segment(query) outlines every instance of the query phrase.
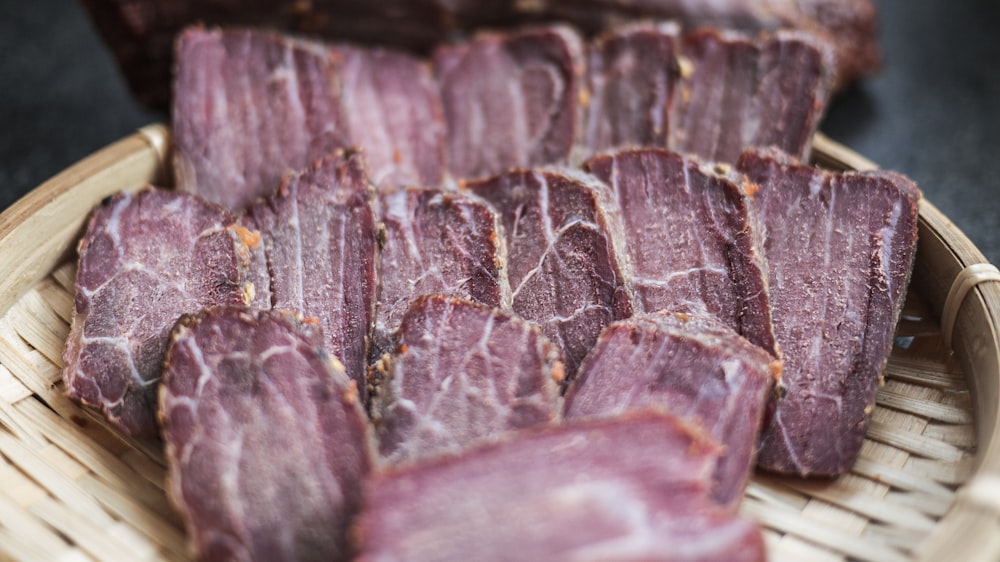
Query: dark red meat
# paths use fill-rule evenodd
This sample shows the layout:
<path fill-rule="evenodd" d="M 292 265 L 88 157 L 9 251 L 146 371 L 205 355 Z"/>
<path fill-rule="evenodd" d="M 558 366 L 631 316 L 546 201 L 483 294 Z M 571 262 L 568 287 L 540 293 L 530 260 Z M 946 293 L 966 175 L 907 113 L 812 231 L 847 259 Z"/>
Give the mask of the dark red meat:
<path fill-rule="evenodd" d="M 168 491 L 185 522 L 192 549 L 202 560 L 349 560 L 347 528 L 361 501 L 362 483 L 372 466 L 367 424 L 357 390 L 338 363 L 324 352 L 318 325 L 302 322 L 289 312 L 218 308 L 182 318 L 173 332 L 160 400 L 169 472 Z"/>
<path fill-rule="evenodd" d="M 253 205 L 243 219 L 246 224 L 261 232 L 261 243 L 255 259 L 266 263 L 269 274 L 269 287 L 261 292 L 270 296 L 272 308 L 290 310 L 318 320 L 323 329 L 324 345 L 329 352 L 343 362 L 346 372 L 364 392 L 368 348 L 373 330 L 378 261 L 377 221 L 374 209 L 374 194 L 364 172 L 364 164 L 359 154 L 339 153 L 320 160 L 308 170 L 287 177 L 276 194 Z"/>
<path fill-rule="evenodd" d="M 559 409 L 559 383 L 563 377 L 558 349 L 549 342 L 536 327 L 510 314 L 468 301 L 437 295 L 418 299 L 407 312 L 396 336 L 397 350 L 379 366 L 385 377 L 376 393 L 372 409 L 378 427 L 379 449 L 382 459 L 388 463 L 397 463 L 462 451 L 475 443 L 496 439 L 509 431 L 549 423 L 557 418 Z"/>
<path fill-rule="evenodd" d="M 725 446 L 716 468 L 712 497 L 724 505 L 735 505 L 740 500 L 753 465 L 756 445 L 766 405 L 781 367 L 781 362 L 713 318 L 664 312 L 638 316 L 610 325 L 602 334 L 566 393 L 565 419 L 593 416 L 616 416 L 630 410 L 654 407 L 700 425 L 715 439 Z"/>
<path fill-rule="evenodd" d="M 596 176 L 607 183 L 615 193 L 621 210 L 637 310 L 652 312 L 662 310 L 706 313 L 714 316 L 754 343 L 776 356 L 778 352 L 772 329 L 768 300 L 766 267 L 763 260 L 755 216 L 739 176 L 676 153 L 658 149 L 625 150 L 593 158 L 585 164 Z"/>
<path fill-rule="evenodd" d="M 170 330 L 180 316 L 213 305 L 242 305 L 253 301 L 254 289 L 250 281 L 249 249 L 241 234 L 251 234 L 233 225 L 233 218 L 223 209 L 192 196 L 149 188 L 134 194 L 121 193 L 109 198 L 94 210 L 80 244 L 74 313 L 71 329 L 63 354 L 63 379 L 71 399 L 99 409 L 125 433 L 136 437 L 157 435 L 156 395 Z"/>
<path fill-rule="evenodd" d="M 508 275 L 512 292 L 512 308 L 519 315 L 540 325 L 543 331 L 563 352 L 568 377 L 572 377 L 584 355 L 590 350 L 602 329 L 610 323 L 631 315 L 632 305 L 624 267 L 623 237 L 612 197 L 605 186 L 587 176 L 549 171 L 515 171 L 490 179 L 468 184 L 469 190 L 489 201 L 499 210 L 504 227 L 508 252 Z"/>
<path fill-rule="evenodd" d="M 837 475 L 850 469 L 860 451 L 881 374 L 891 349 L 892 337 L 911 273 L 916 247 L 919 191 L 911 181 L 893 172 L 831 173 L 801 164 L 776 151 L 745 152 L 738 166 L 760 189 L 752 199 L 761 219 L 765 255 L 769 264 L 771 301 L 775 333 L 785 360 L 783 380 L 788 393 L 774 404 L 775 410 L 763 432 L 758 464 L 767 470 L 804 475 Z"/>

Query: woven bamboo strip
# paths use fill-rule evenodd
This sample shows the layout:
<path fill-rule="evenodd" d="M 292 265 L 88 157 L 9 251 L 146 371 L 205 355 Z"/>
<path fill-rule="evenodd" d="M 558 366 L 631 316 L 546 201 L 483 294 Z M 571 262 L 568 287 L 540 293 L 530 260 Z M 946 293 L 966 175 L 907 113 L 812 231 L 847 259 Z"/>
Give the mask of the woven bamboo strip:
<path fill-rule="evenodd" d="M 960 449 L 950 444 L 915 433 L 900 430 L 892 426 L 874 421 L 869 426 L 868 435 L 871 439 L 885 443 L 906 451 L 925 457 L 949 461 L 959 461 L 965 457 L 965 453 Z"/>
<path fill-rule="evenodd" d="M 910 492 L 919 492 L 932 495 L 936 495 L 950 500 L 953 494 L 953 490 L 930 479 L 920 477 L 900 468 L 888 466 L 871 460 L 865 457 L 860 457 L 852 468 L 852 473 L 864 476 L 878 482 L 882 482 L 894 488 Z"/>
<path fill-rule="evenodd" d="M 973 420 L 971 412 L 967 409 L 947 405 L 897 393 L 887 389 L 883 389 L 878 392 L 876 398 L 879 405 L 954 424 L 971 424 Z"/>
<path fill-rule="evenodd" d="M 952 363 L 947 363 L 933 360 L 915 359 L 900 357 L 890 357 L 887 368 L 887 374 L 889 378 L 918 385 L 929 386 L 944 389 L 966 389 L 967 385 L 963 373 Z"/>

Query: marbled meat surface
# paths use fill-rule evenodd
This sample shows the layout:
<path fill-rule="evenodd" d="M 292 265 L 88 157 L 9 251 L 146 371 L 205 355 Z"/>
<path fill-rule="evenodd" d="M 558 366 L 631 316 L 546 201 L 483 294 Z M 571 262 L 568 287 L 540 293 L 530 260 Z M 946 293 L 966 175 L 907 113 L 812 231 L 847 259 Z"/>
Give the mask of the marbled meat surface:
<path fill-rule="evenodd" d="M 244 305 L 253 299 L 254 289 L 249 283 L 250 251 L 242 234 L 250 234 L 236 226 L 228 211 L 192 196 L 147 187 L 135 194 L 120 193 L 104 200 L 93 212 L 80 245 L 73 321 L 63 354 L 63 379 L 71 399 L 101 410 L 111 422 L 129 436 L 152 436 L 157 434 L 156 394 L 171 328 L 182 314 L 195 312 L 210 305 Z"/>
<path fill-rule="evenodd" d="M 664 310 L 710 314 L 777 357 L 778 350 L 772 329 L 767 287 L 767 274 L 754 213 L 739 176 L 679 154 L 660 149 L 636 149 L 596 156 L 585 164 L 591 172 L 609 185 L 617 197 L 623 224 L 637 310 L 648 312 Z"/>
<path fill-rule="evenodd" d="M 742 518 L 718 512 L 706 495 L 719 446 L 699 431 L 667 415 L 642 412 L 615 420 L 579 422 L 538 431 L 527 430 L 507 440 L 472 450 L 462 456 L 443 458 L 375 476 L 367 489 L 366 504 L 355 532 L 361 543 L 361 561 L 456 561 L 547 560 L 556 561 L 657 560 L 669 561 L 720 560 L 764 560 L 764 544 L 758 525 Z"/>
<path fill-rule="evenodd" d="M 558 349 L 548 341 L 537 327 L 501 310 L 463 300 L 434 294 L 417 300 L 404 317 L 396 337 L 396 351 L 376 367 L 385 375 L 373 398 L 372 412 L 376 422 L 380 456 L 385 463 L 395 464 L 460 452 L 474 444 L 499 438 L 509 431 L 550 423 L 557 419 L 560 407 L 559 386 L 564 376 Z"/>
<path fill-rule="evenodd" d="M 632 305 L 625 267 L 624 238 L 612 194 L 592 177 L 568 172 L 546 171 L 513 171 L 487 180 L 468 183 L 467 189 L 492 203 L 500 212 L 505 232 L 508 255 L 508 275 L 512 292 L 512 309 L 519 315 L 540 325 L 543 331 L 563 352 L 567 374 L 570 378 L 607 324 L 632 315 Z"/>
<path fill-rule="evenodd" d="M 282 311 L 253 311 L 243 308 L 214 308 L 182 319 L 173 332 L 160 397 L 168 466 L 168 492 L 183 517 L 193 551 L 203 560 L 349 560 L 347 529 L 361 502 L 362 482 L 373 466 L 367 425 L 357 389 L 338 363 L 323 350 L 319 326 Z"/>
<path fill-rule="evenodd" d="M 670 109 L 676 84 L 681 75 L 677 59 L 679 53 L 680 29 L 675 22 L 657 24 L 645 23 L 622 26 L 599 36 L 589 45 L 588 57 L 586 117 L 583 142 L 584 149 L 588 155 L 611 148 L 637 146 L 665 146 L 670 124 Z"/>
<path fill-rule="evenodd" d="M 765 254 L 770 267 L 770 289 L 775 333 L 785 360 L 783 379 L 788 394 L 774 403 L 775 410 L 763 432 L 758 464 L 767 470 L 804 475 L 835 475 L 849 470 L 859 453 L 881 375 L 891 349 L 893 335 L 913 265 L 916 248 L 919 191 L 911 181 L 893 172 L 830 173 L 798 163 L 777 151 L 750 151 L 741 156 L 738 168 L 760 187 L 752 200 L 761 218 Z"/>
<path fill-rule="evenodd" d="M 576 32 L 565 26 L 552 26 L 503 34 L 485 31 L 469 41 L 438 47 L 433 56 L 433 63 L 441 94 L 447 130 L 448 160 L 452 175 L 457 179 L 475 179 L 502 173 L 513 167 L 526 167 L 567 162 L 579 134 L 580 122 L 580 88 L 585 62 L 583 42 Z"/>
<path fill-rule="evenodd" d="M 564 415 L 567 420 L 584 417 L 614 417 L 631 410 L 655 407 L 703 427 L 708 434 L 725 446 L 715 470 L 712 497 L 723 505 L 736 505 L 741 498 L 754 463 L 755 449 L 766 406 L 782 363 L 712 317 L 663 312 L 636 316 L 613 324 L 604 330 L 566 393 Z"/>
<path fill-rule="evenodd" d="M 736 32 L 705 29 L 686 34 L 682 48 L 684 77 L 678 84 L 670 117 L 671 129 L 668 145 L 672 150 L 694 154 L 711 161 L 735 162 L 742 150 L 754 146 L 775 146 L 804 160 L 809 154 L 812 138 L 825 111 L 834 72 L 833 55 L 828 45 L 812 35 L 804 32 L 783 31 L 755 37 Z"/>
<path fill-rule="evenodd" d="M 409 188 L 379 194 L 380 216 L 385 228 L 381 254 L 382 272 L 375 341 L 378 348 L 373 355 L 381 355 L 382 351 L 391 351 L 390 336 L 398 328 L 404 314 L 418 296 L 430 294 L 442 294 L 466 298 L 491 307 L 510 308 L 510 288 L 504 263 L 506 254 L 499 217 L 489 204 L 465 192 Z"/>
<path fill-rule="evenodd" d="M 277 193 L 254 204 L 243 218 L 244 224 L 261 232 L 261 244 L 254 260 L 267 263 L 268 287 L 260 293 L 269 295 L 271 308 L 295 311 L 306 317 L 317 318 L 323 329 L 324 347 L 343 363 L 346 371 L 364 393 L 368 348 L 371 341 L 375 310 L 378 260 L 377 221 L 374 206 L 374 191 L 366 178 L 364 162 L 358 153 L 336 153 L 318 161 L 308 170 L 286 177 Z"/>
<path fill-rule="evenodd" d="M 181 191 L 196 194 L 234 210 L 242 209 L 256 199 L 272 194 L 285 175 L 302 169 L 336 149 L 348 146 L 347 129 L 341 106 L 340 80 L 334 59 L 325 47 L 260 30 L 211 30 L 195 27 L 185 31 L 178 39 L 172 117 L 175 150 L 174 167 L 176 186 Z"/>

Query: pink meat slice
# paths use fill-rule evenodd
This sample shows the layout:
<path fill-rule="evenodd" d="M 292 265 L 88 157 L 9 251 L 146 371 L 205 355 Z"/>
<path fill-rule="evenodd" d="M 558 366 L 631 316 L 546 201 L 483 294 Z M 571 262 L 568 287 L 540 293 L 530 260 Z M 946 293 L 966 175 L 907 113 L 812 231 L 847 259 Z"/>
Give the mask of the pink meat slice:
<path fill-rule="evenodd" d="M 271 308 L 290 310 L 318 320 L 323 330 L 324 347 L 343 363 L 346 371 L 364 393 L 368 349 L 373 329 L 376 297 L 378 257 L 378 225 L 374 208 L 374 191 L 367 179 L 364 162 L 358 153 L 336 153 L 318 161 L 310 168 L 298 174 L 288 176 L 274 195 L 253 205 L 242 219 L 245 225 L 262 233 L 260 247 L 254 257 L 256 263 L 265 263 L 268 272 L 266 289 L 260 292 L 269 296 Z"/>
<path fill-rule="evenodd" d="M 681 76 L 677 60 L 680 38 L 680 28 L 675 22 L 665 23 L 641 23 L 622 26 L 599 36 L 589 45 L 588 58 L 586 119 L 583 142 L 587 155 L 611 148 L 637 146 L 665 146 L 670 126 L 670 109 L 676 84 Z"/>
<path fill-rule="evenodd" d="M 787 394 L 772 404 L 774 412 L 763 431 L 757 465 L 768 470 L 799 475 L 837 475 L 850 469 L 859 454 L 908 284 L 916 253 L 919 190 L 909 179 L 892 172 L 831 173 L 802 164 L 776 150 L 744 152 L 737 166 L 760 188 L 752 200 L 760 215 L 766 257 L 769 263 L 771 299 L 775 332 L 785 360 L 783 379 Z"/>
<path fill-rule="evenodd" d="M 490 179 L 467 183 L 467 189 L 493 204 L 500 214 L 506 235 L 508 255 L 508 275 L 512 291 L 512 309 L 519 315 L 540 325 L 543 331 L 563 352 L 567 373 L 570 378 L 603 329 L 610 323 L 632 315 L 632 305 L 625 267 L 624 238 L 613 198 L 607 187 L 588 175 L 539 169 L 539 171 L 513 171 Z"/>
<path fill-rule="evenodd" d="M 253 311 L 242 308 L 214 308 L 182 319 L 173 332 L 160 399 L 169 472 L 168 491 L 184 520 L 192 550 L 203 560 L 349 560 L 347 529 L 361 502 L 362 482 L 372 467 L 367 424 L 356 387 L 337 362 L 323 351 L 319 327 L 282 311 Z"/>
<path fill-rule="evenodd" d="M 251 234 L 234 225 L 234 219 L 226 210 L 192 196 L 147 187 L 134 194 L 122 192 L 106 199 L 93 212 L 80 244 L 74 312 L 70 331 L 62 357 L 64 366 L 62 376 L 71 399 L 98 409 L 124 433 L 134 436 L 153 436 L 159 432 L 156 417 L 156 394 L 170 330 L 181 314 L 191 313 L 212 305 L 245 305 L 253 300 L 254 289 L 250 281 L 250 251 L 243 237 Z"/>
<path fill-rule="evenodd" d="M 376 420 L 380 455 L 385 463 L 395 464 L 461 451 L 476 443 L 496 439 L 507 432 L 533 426 L 548 424 L 557 419 L 560 406 L 559 387 L 563 373 L 558 351 L 536 327 L 508 313 L 464 300 L 435 295 L 418 299 L 405 315 L 396 336 L 397 350 L 378 366 L 385 376 L 373 401 L 373 416 Z"/>
<path fill-rule="evenodd" d="M 580 86 L 585 63 L 582 40 L 571 28 L 557 25 L 505 34 L 482 32 L 469 41 L 440 47 L 433 54 L 433 63 L 441 94 L 447 131 L 448 161 L 452 176 L 457 179 L 474 179 L 501 173 L 513 167 L 529 167 L 567 162 L 580 130 Z"/>
<path fill-rule="evenodd" d="M 806 32 L 782 31 L 757 37 L 729 30 L 703 29 L 686 35 L 682 48 L 684 77 L 678 84 L 670 117 L 671 129 L 667 147 L 680 152 L 691 153 L 710 161 L 735 162 L 742 150 L 754 146 L 776 146 L 801 158 L 806 158 L 810 152 L 812 138 L 827 107 L 834 69 L 833 55 L 827 43 Z"/>
<path fill-rule="evenodd" d="M 755 522 L 718 511 L 706 495 L 719 446 L 701 432 L 668 415 L 640 412 L 614 420 L 580 422 L 539 430 L 526 430 L 509 439 L 469 451 L 462 456 L 442 458 L 377 475 L 368 486 L 363 513 L 355 530 L 361 545 L 360 561 L 453 561 L 550 560 L 554 561 L 651 560 L 679 561 L 714 560 L 765 560 L 763 538 Z"/>
<path fill-rule="evenodd" d="M 767 287 L 767 271 L 754 210 L 745 192 L 744 179 L 719 167 L 713 167 L 677 153 L 659 149 L 634 149 L 596 156 L 586 163 L 586 168 L 612 188 L 619 204 L 637 309 L 646 313 L 664 310 L 707 314 L 715 317 L 776 357 L 778 349 L 772 329 Z"/>
<path fill-rule="evenodd" d="M 662 312 L 638 316 L 612 324 L 602 334 L 566 393 L 564 415 L 566 419 L 600 416 L 616 416 L 631 410 L 655 407 L 699 425 L 713 438 L 725 446 L 715 471 L 712 497 L 723 505 L 735 505 L 741 498 L 754 463 L 756 446 L 765 410 L 782 364 L 771 356 L 712 317 Z"/>
<path fill-rule="evenodd" d="M 389 340 L 413 301 L 421 295 L 442 294 L 465 298 L 492 307 L 509 307 L 511 297 L 505 262 L 506 256 L 499 217 L 489 204 L 466 192 L 410 188 L 379 193 L 380 215 L 385 228 L 381 254 L 382 272 L 376 335 L 377 355 L 392 349 Z"/>

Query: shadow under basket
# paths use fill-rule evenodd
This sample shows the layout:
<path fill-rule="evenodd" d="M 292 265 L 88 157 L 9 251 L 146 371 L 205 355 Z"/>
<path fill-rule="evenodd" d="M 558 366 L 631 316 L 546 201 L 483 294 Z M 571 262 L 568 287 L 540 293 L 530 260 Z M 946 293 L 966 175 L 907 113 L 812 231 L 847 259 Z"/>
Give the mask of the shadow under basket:
<path fill-rule="evenodd" d="M 922 200 L 916 268 L 862 452 L 852 472 L 835 480 L 806 480 L 755 474 L 740 509 L 762 523 L 771 560 L 1000 560 L 1000 434 L 998 430 L 998 393 L 1000 389 L 1000 346 L 997 336 L 1000 290 L 995 270 L 966 237 L 931 204 Z M 118 190 L 169 184 L 169 128 L 153 124 L 91 156 L 44 183 L 0 216 L 0 357 L 0 559 L 53 560 L 188 559 L 185 532 L 164 491 L 166 471 L 161 441 L 123 438 L 94 413 L 77 406 L 65 396 L 60 377 L 61 355 L 72 312 L 76 244 L 91 208 Z M 813 158 L 818 165 L 837 170 L 875 168 L 869 160 L 817 134 Z"/>

